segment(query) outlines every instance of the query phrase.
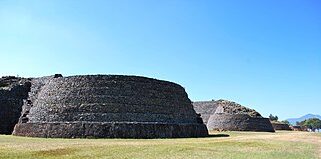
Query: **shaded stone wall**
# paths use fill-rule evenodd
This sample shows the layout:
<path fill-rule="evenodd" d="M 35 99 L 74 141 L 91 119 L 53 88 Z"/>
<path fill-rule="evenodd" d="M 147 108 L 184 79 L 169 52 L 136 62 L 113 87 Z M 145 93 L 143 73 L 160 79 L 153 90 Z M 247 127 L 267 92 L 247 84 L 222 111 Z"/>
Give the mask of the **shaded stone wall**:
<path fill-rule="evenodd" d="M 31 92 L 29 94 L 28 103 L 24 105 L 24 110 L 19 122 L 16 126 L 14 131 L 14 135 L 46 137 L 118 137 L 141 138 L 178 137 L 190 137 L 207 136 L 208 134 L 206 127 L 203 123 L 199 123 L 199 118 L 193 109 L 193 107 L 185 91 L 181 86 L 171 82 L 142 77 L 132 76 L 106 75 L 88 75 L 82 76 L 40 78 L 32 80 Z"/>
<path fill-rule="evenodd" d="M 7 76 L 9 77 L 2 77 L 0 80 L 0 130 L 0 134 L 11 134 L 15 125 L 18 121 L 19 118 L 21 114 L 22 106 L 24 102 L 28 95 L 28 92 L 30 88 L 30 84 L 27 79 L 24 79 L 15 77 L 11 77 Z"/>
<path fill-rule="evenodd" d="M 272 122 L 272 125 L 275 130 L 292 130 L 288 124 L 282 123 L 278 123 Z"/>

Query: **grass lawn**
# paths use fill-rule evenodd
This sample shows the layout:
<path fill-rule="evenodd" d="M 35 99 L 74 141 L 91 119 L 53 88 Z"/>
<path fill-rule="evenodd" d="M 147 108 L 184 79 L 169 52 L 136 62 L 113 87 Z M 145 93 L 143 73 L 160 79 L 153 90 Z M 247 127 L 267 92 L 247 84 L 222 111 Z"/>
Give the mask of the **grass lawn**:
<path fill-rule="evenodd" d="M 284 159 L 291 159 L 295 158 L 302 159 L 306 158 L 311 159 L 321 157 L 321 134 L 304 132 L 291 132 L 281 131 L 283 132 L 271 133 L 245 132 L 222 132 L 226 135 L 217 135 L 220 133 L 213 132 L 211 137 L 203 138 L 164 139 L 49 139 L 35 138 L 19 137 L 8 135 L 0 135 L 0 158 L 33 158 L 97 158 L 174 158 L 232 158 L 230 159 L 239 158 L 245 159 L 250 158 L 269 159 L 273 158 Z M 230 137 L 221 137 L 228 135 Z"/>

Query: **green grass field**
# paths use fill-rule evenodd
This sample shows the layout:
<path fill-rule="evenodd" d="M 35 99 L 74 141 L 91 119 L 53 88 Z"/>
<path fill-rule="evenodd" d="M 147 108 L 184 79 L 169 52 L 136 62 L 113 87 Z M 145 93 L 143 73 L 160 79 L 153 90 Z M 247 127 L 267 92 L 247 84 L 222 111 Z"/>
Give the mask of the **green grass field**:
<path fill-rule="evenodd" d="M 321 138 L 320 134 L 304 132 L 285 132 L 269 133 L 245 132 L 225 132 L 221 133 L 226 135 L 219 135 L 220 133 L 213 132 L 211 137 L 203 138 L 162 139 L 49 139 L 35 138 L 19 137 L 8 135 L 4 135 L 0 136 L 0 158 L 33 158 L 122 158 L 221 158 L 240 158 L 245 159 L 250 158 L 269 159 L 273 158 L 284 159 L 291 159 L 296 158 L 301 159 L 308 158 L 306 159 L 320 158 L 321 154 Z"/>

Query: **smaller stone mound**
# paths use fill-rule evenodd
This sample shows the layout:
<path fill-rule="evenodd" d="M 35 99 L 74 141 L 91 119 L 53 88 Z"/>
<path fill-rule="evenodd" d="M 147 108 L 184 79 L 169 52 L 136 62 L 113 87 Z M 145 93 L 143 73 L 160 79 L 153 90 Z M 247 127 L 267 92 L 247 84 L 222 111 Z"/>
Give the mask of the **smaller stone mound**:
<path fill-rule="evenodd" d="M 308 128 L 304 126 L 300 126 L 296 125 L 297 126 L 290 126 L 291 130 L 296 131 L 308 131 Z"/>
<path fill-rule="evenodd" d="M 256 111 L 243 106 L 234 102 L 220 99 L 222 100 L 214 100 L 210 101 L 196 102 L 193 103 L 195 109 L 197 113 L 200 113 L 203 120 L 209 130 L 228 131 L 257 131 L 270 132 L 274 132 L 274 130 L 269 119 L 268 118 L 264 118 Z"/>
<path fill-rule="evenodd" d="M 286 130 L 291 131 L 292 130 L 289 125 L 281 122 L 277 122 L 273 121 L 271 122 L 274 129 L 277 130 Z"/>
<path fill-rule="evenodd" d="M 250 109 L 237 103 L 231 101 L 223 100 L 222 99 L 217 101 L 216 102 L 218 106 L 215 112 L 216 113 L 233 114 L 242 114 L 249 115 L 251 117 L 257 117 L 262 118 L 261 114 L 254 110 L 255 109 Z"/>

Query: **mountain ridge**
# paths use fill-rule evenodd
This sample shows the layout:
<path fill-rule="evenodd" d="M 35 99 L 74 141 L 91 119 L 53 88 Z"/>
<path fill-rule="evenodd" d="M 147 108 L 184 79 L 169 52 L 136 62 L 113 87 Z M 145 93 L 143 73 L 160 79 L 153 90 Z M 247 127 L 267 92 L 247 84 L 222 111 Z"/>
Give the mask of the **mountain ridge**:
<path fill-rule="evenodd" d="M 296 125 L 296 122 L 300 122 L 305 120 L 308 119 L 313 118 L 317 118 L 321 120 L 321 115 L 315 114 L 307 114 L 303 116 L 298 118 L 290 118 L 286 120 L 290 122 L 290 124 L 295 125 Z"/>

